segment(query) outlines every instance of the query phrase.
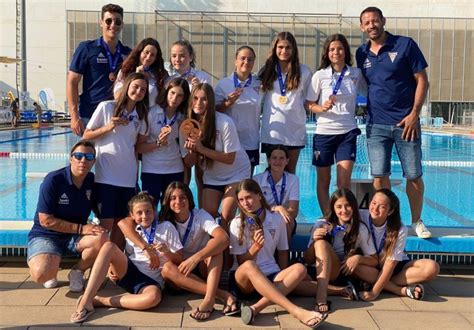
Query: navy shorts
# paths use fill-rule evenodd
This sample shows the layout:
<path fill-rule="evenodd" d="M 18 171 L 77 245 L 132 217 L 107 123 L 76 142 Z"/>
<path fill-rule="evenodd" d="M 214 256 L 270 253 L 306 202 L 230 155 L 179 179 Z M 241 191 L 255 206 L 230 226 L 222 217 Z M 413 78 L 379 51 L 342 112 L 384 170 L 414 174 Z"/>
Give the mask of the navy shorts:
<path fill-rule="evenodd" d="M 258 166 L 260 162 L 260 156 L 259 149 L 254 149 L 256 150 L 245 150 L 247 154 L 250 161 L 250 163 L 252 167 Z"/>
<path fill-rule="evenodd" d="M 402 271 L 406 264 L 407 264 L 412 261 L 410 260 L 402 260 L 404 261 L 399 261 L 395 267 L 393 273 L 392 272 L 392 277 L 398 274 Z"/>
<path fill-rule="evenodd" d="M 226 189 L 227 185 L 216 185 L 204 184 L 203 187 L 203 189 L 210 189 L 218 191 L 224 194 Z"/>
<path fill-rule="evenodd" d="M 261 297 L 259 293 L 255 290 L 249 294 L 242 292 L 239 288 L 235 279 L 235 271 L 230 271 L 229 274 L 228 287 L 229 285 L 229 292 L 239 299 L 248 299 L 257 298 L 257 299 Z M 267 279 L 271 282 L 274 282 L 275 277 L 277 276 L 279 272 L 275 272 L 268 275 L 266 275 Z"/>
<path fill-rule="evenodd" d="M 114 218 L 122 218 L 126 217 L 129 213 L 128 208 L 128 203 L 131 198 L 136 194 L 136 187 L 130 188 L 126 187 L 122 187 L 106 184 L 100 183 L 96 183 L 95 185 L 97 193 L 97 197 L 99 213 L 99 218 L 103 219 Z"/>
<path fill-rule="evenodd" d="M 148 286 L 155 285 L 161 290 L 163 289 L 160 283 L 139 271 L 139 269 L 135 266 L 131 260 L 127 258 L 128 262 L 127 271 L 125 275 L 121 279 L 116 282 L 116 284 L 128 292 L 134 294 L 138 294 L 144 288 Z"/>
<path fill-rule="evenodd" d="M 141 173 L 142 190 L 147 192 L 154 197 L 156 203 L 158 204 L 162 200 L 165 191 L 168 186 L 171 182 L 176 181 L 183 182 L 184 172 L 180 172 L 176 173 L 163 174 L 147 173 Z"/>
<path fill-rule="evenodd" d="M 66 256 L 81 257 L 77 249 L 77 243 L 83 237 L 80 235 L 70 234 L 72 235 L 68 235 L 63 239 L 52 238 L 46 237 L 34 237 L 28 240 L 27 257 L 28 262 L 32 258 L 38 255 L 43 254 L 50 254 L 57 255 L 61 257 Z"/>
<path fill-rule="evenodd" d="M 266 154 L 269 149 L 273 146 L 278 145 L 276 144 L 261 143 L 261 153 L 265 153 Z M 289 151 L 294 150 L 302 149 L 306 146 L 292 146 L 284 145 Z"/>
<path fill-rule="evenodd" d="M 312 164 L 318 167 L 328 167 L 334 164 L 334 161 L 338 162 L 348 160 L 355 162 L 356 158 L 357 144 L 357 136 L 361 134 L 360 129 L 356 128 L 344 134 L 336 135 L 329 135 L 315 134 L 313 138 L 313 157 Z"/>

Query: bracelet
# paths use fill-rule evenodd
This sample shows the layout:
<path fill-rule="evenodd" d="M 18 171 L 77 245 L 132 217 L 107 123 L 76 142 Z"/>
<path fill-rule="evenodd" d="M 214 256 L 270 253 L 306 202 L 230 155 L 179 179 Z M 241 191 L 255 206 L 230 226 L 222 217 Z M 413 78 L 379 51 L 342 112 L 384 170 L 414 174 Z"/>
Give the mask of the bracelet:
<path fill-rule="evenodd" d="M 156 141 L 156 144 L 158 148 L 161 147 L 161 142 L 158 138 Z"/>

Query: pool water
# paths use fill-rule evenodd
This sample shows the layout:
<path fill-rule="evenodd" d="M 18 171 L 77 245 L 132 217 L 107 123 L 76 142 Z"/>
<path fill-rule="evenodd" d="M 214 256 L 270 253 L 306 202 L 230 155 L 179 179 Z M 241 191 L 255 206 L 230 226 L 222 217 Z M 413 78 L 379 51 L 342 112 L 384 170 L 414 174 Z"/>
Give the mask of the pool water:
<path fill-rule="evenodd" d="M 473 201 L 474 186 L 474 138 L 439 134 L 423 134 L 423 149 L 425 192 L 423 219 L 430 226 L 474 227 L 474 205 Z M 33 154 L 67 153 L 71 147 L 78 139 L 69 129 L 61 128 L 50 129 L 6 131 L 0 132 L 0 154 L 6 152 L 14 152 L 31 154 L 19 159 L 0 157 L 0 220 L 33 220 L 38 198 L 38 193 L 42 178 L 30 175 L 34 173 L 45 173 L 67 165 L 69 161 L 65 158 L 53 159 L 43 157 L 35 159 Z M 321 214 L 316 195 L 316 169 L 311 165 L 312 151 L 312 137 L 313 127 L 308 125 L 307 146 L 301 153 L 297 171 L 300 181 L 300 212 L 297 222 L 314 222 Z M 365 179 L 370 178 L 364 135 L 359 136 L 357 161 L 354 168 L 353 178 Z M 410 212 L 403 184 L 392 188 L 401 200 L 402 218 L 405 224 L 410 224 Z M 396 154 L 394 152 L 391 178 L 402 179 L 402 172 Z M 261 157 L 261 163 L 255 173 L 261 172 L 266 168 L 265 157 Z M 333 170 L 332 178 L 336 178 Z"/>

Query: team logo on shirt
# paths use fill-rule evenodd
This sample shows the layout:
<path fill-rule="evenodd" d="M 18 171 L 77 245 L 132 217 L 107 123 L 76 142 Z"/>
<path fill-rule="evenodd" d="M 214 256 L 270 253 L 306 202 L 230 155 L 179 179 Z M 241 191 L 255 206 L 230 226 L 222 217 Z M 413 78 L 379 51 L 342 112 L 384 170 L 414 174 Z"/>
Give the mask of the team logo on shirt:
<path fill-rule="evenodd" d="M 67 195 L 65 194 L 67 193 L 63 193 L 60 197 L 58 203 L 58 204 L 63 205 L 69 205 L 69 199 Z"/>
<path fill-rule="evenodd" d="M 90 202 L 91 194 L 91 190 L 86 190 L 86 197 Z"/>
<path fill-rule="evenodd" d="M 318 160 L 320 156 L 320 152 L 321 151 L 318 150 L 314 151 L 314 154 L 315 160 Z"/>
<path fill-rule="evenodd" d="M 371 68 L 372 65 L 369 59 L 367 57 L 363 64 L 363 68 Z"/>
<path fill-rule="evenodd" d="M 101 51 L 97 57 L 97 63 L 108 63 L 108 60 L 105 55 L 104 55 Z"/>
<path fill-rule="evenodd" d="M 398 52 L 388 52 L 388 55 L 392 63 L 394 63 L 395 60 L 398 54 Z"/>
<path fill-rule="evenodd" d="M 272 237 L 272 239 L 275 239 L 276 229 L 269 229 L 269 231 Z"/>

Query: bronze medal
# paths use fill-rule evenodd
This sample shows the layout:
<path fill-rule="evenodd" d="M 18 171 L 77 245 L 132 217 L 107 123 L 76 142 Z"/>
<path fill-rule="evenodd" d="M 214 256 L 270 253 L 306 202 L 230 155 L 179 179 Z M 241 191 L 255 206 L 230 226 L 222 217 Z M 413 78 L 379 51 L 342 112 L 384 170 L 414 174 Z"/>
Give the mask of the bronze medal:
<path fill-rule="evenodd" d="M 110 72 L 108 78 L 109 76 L 109 80 L 113 82 L 114 81 L 116 80 L 116 76 L 114 72 Z"/>
<path fill-rule="evenodd" d="M 280 96 L 279 97 L 279 103 L 281 104 L 285 104 L 289 101 L 288 100 L 287 96 L 282 95 Z"/>
<path fill-rule="evenodd" d="M 172 130 L 171 126 L 167 125 L 165 127 L 164 125 L 161 129 L 161 133 L 162 133 L 166 135 L 170 134 Z"/>

